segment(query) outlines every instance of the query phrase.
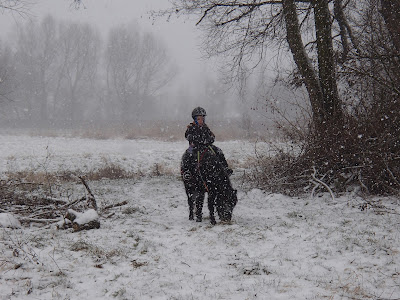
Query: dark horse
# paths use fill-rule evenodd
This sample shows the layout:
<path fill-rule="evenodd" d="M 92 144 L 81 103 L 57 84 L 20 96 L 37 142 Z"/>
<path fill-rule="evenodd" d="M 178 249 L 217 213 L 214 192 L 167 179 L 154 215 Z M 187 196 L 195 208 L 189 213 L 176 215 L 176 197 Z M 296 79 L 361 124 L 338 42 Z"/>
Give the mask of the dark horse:
<path fill-rule="evenodd" d="M 227 169 L 222 160 L 220 158 L 223 152 L 217 147 L 213 145 L 206 147 L 204 146 L 200 148 L 189 149 L 183 154 L 181 164 L 181 171 L 186 193 L 188 197 L 189 213 L 189 219 L 193 221 L 194 217 L 193 211 L 196 207 L 196 221 L 202 222 L 202 210 L 205 194 L 208 193 L 208 205 L 210 216 L 210 221 L 214 226 L 216 222 L 214 215 L 215 207 L 221 222 L 231 222 L 232 214 L 234 208 L 237 203 L 237 190 L 233 189 L 228 175 L 226 171 Z"/>

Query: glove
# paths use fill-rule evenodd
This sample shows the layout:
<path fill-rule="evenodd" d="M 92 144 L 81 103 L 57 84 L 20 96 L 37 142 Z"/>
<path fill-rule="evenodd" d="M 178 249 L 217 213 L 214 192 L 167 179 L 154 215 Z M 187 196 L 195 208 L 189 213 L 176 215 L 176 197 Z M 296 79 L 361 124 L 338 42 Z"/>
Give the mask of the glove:
<path fill-rule="evenodd" d="M 194 142 L 193 141 L 193 135 L 192 134 L 188 134 L 186 137 L 186 138 L 189 142 L 190 143 Z"/>

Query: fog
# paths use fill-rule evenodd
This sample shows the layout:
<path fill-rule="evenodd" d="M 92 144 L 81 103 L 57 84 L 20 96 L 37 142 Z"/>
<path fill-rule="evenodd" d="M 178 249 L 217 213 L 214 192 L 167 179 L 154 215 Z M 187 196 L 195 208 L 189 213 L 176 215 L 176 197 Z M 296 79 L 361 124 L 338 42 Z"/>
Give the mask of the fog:
<path fill-rule="evenodd" d="M 67 0 L 42 0 L 31 5 L 27 14 L 4 11 L 1 16 L 0 24 L 2 28 L 0 48 L 1 53 L 0 110 L 2 114 L 0 126 L 72 128 L 79 124 L 135 125 L 146 126 L 153 121 L 184 123 L 190 120 L 191 110 L 198 105 L 207 109 L 209 122 L 216 124 L 236 122 L 249 133 L 256 130 L 252 124 L 266 123 L 266 113 L 262 103 L 264 95 L 248 87 L 246 94 L 233 86 L 225 86 L 217 66 L 224 64 L 222 60 L 205 58 L 201 50 L 201 33 L 195 25 L 195 20 L 188 17 L 152 19 L 148 11 L 168 8 L 168 0 L 85 0 L 78 10 Z"/>

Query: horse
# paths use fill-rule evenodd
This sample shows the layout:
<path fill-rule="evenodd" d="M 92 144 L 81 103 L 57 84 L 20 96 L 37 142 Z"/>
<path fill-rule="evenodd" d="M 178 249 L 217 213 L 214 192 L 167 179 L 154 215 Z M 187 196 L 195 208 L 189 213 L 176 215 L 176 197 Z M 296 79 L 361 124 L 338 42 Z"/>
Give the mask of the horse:
<path fill-rule="evenodd" d="M 211 145 L 186 150 L 182 157 L 181 166 L 181 174 L 188 200 L 189 210 L 189 219 L 194 220 L 194 207 L 196 212 L 196 222 L 202 222 L 202 209 L 206 192 L 208 195 L 208 206 L 210 217 L 210 221 L 212 225 L 216 224 L 214 213 L 216 209 L 220 221 L 224 222 L 230 222 L 232 217 L 233 210 L 237 203 L 237 191 L 232 186 L 227 169 L 221 159 L 222 152 L 218 147 Z"/>

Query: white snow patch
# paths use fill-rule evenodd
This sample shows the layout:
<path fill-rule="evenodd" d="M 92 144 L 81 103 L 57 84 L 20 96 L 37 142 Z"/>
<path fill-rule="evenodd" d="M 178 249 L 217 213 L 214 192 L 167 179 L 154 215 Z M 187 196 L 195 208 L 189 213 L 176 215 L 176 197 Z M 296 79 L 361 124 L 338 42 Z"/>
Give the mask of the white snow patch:
<path fill-rule="evenodd" d="M 0 227 L 9 228 L 21 228 L 21 225 L 19 221 L 16 217 L 9 213 L 0 213 Z"/>
<path fill-rule="evenodd" d="M 95 221 L 99 219 L 99 215 L 98 214 L 94 209 L 90 209 L 82 213 L 77 212 L 71 209 L 67 210 L 72 214 L 76 216 L 76 220 L 75 218 L 73 222 L 79 224 L 79 225 L 86 224 L 92 221 Z"/>

